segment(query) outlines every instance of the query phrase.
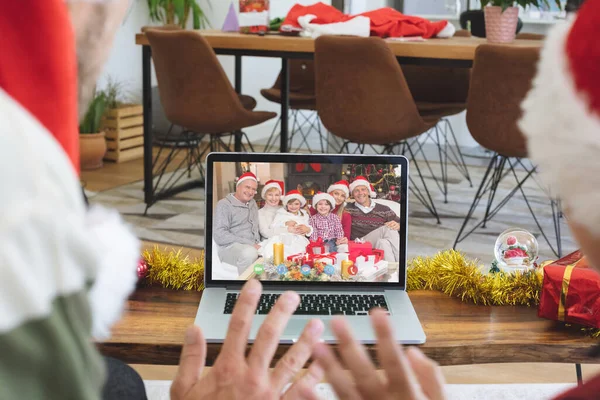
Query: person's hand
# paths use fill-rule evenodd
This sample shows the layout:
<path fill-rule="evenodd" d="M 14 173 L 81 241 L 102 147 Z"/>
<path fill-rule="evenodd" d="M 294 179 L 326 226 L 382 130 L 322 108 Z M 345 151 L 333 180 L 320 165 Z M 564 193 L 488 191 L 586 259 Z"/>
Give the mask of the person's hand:
<path fill-rule="evenodd" d="M 206 342 L 199 327 L 194 325 L 187 330 L 181 355 L 179 368 L 170 390 L 171 398 L 175 400 L 200 399 L 274 399 L 284 398 L 317 399 L 313 390 L 316 384 L 322 379 L 323 371 L 319 364 L 313 362 L 304 376 L 298 380 L 282 395 L 283 388 L 304 366 L 323 331 L 323 323 L 317 319 L 309 321 L 298 340 L 270 371 L 269 366 L 279 344 L 279 339 L 290 317 L 298 306 L 299 296 L 293 292 L 287 292 L 280 296 L 260 328 L 248 357 L 245 356 L 251 324 L 261 293 L 261 284 L 253 278 L 244 285 L 233 311 L 225 341 L 219 354 L 212 368 L 202 376 L 207 350 Z"/>
<path fill-rule="evenodd" d="M 297 222 L 293 221 L 288 221 L 284 224 L 289 227 L 293 227 L 297 225 Z"/>
<path fill-rule="evenodd" d="M 287 229 L 288 232 L 290 233 L 297 234 L 298 232 L 298 228 L 294 226 L 289 226 Z"/>
<path fill-rule="evenodd" d="M 323 366 L 327 379 L 340 399 L 376 399 L 381 400 L 392 399 L 401 400 L 405 399 L 418 400 L 444 400 L 444 380 L 441 370 L 437 364 L 428 358 L 416 346 L 405 350 L 396 343 L 386 313 L 381 310 L 374 310 L 370 317 L 377 337 L 377 354 L 385 374 L 378 374 L 365 348 L 354 339 L 347 323 L 343 318 L 332 319 L 331 326 L 339 342 L 338 349 L 341 356 L 341 363 L 335 356 L 331 349 L 323 343 L 316 344 L 312 357 Z M 343 369 L 348 368 L 350 375 Z"/>
<path fill-rule="evenodd" d="M 336 242 L 337 245 L 346 244 L 348 243 L 348 239 L 345 237 L 344 237 L 337 239 Z"/>
<path fill-rule="evenodd" d="M 393 221 L 389 221 L 385 223 L 385 227 L 386 226 L 390 229 L 394 230 L 399 231 L 400 227 L 400 224 L 397 222 Z"/>
<path fill-rule="evenodd" d="M 253 246 L 258 250 L 262 247 L 261 246 L 260 244 L 254 244 Z"/>

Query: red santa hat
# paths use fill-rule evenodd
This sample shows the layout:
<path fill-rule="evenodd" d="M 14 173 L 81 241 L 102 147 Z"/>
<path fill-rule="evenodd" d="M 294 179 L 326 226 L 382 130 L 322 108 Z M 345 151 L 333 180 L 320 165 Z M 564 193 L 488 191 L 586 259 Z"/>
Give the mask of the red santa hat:
<path fill-rule="evenodd" d="M 284 188 L 284 183 L 283 181 L 275 180 L 268 180 L 262 189 L 261 194 L 262 199 L 266 200 L 266 194 L 268 190 L 274 188 L 279 189 L 281 195 L 285 193 Z"/>
<path fill-rule="evenodd" d="M 348 196 L 349 198 L 349 185 L 348 181 L 344 180 L 340 180 L 330 185 L 327 190 L 327 193 L 330 193 L 336 190 L 339 190 L 344 192 L 347 198 Z"/>
<path fill-rule="evenodd" d="M 377 195 L 375 189 L 372 184 L 368 185 L 370 186 L 370 197 L 372 198 L 376 198 Z"/>
<path fill-rule="evenodd" d="M 557 195 L 570 210 L 569 217 L 600 237 L 600 210 L 597 206 L 600 196 L 600 163 L 597 158 L 600 151 L 600 47 L 594 40 L 600 33 L 600 1 L 586 1 L 577 14 L 564 22 L 557 22 L 548 35 L 541 53 L 537 75 L 532 84 L 532 88 L 522 104 L 523 116 L 518 125 L 527 139 L 529 156 L 539 167 L 542 179 L 550 186 L 553 195 Z"/>
<path fill-rule="evenodd" d="M 312 202 L 312 206 L 316 209 L 317 203 L 322 200 L 326 200 L 330 203 L 331 207 L 331 209 L 335 208 L 336 203 L 334 198 L 330 194 L 321 192 L 319 192 L 313 196 Z"/>
<path fill-rule="evenodd" d="M 236 187 L 242 182 L 246 180 L 252 180 L 258 183 L 258 178 L 251 172 L 246 172 L 237 178 Z"/>
<path fill-rule="evenodd" d="M 372 186 L 368 180 L 363 176 L 359 176 L 355 178 L 353 182 L 349 184 L 349 185 L 350 192 L 353 192 L 355 188 L 359 187 L 360 186 L 364 186 L 368 188 L 370 197 L 374 197 L 376 195 Z"/>
<path fill-rule="evenodd" d="M 301 205 L 303 208 L 306 204 L 306 200 L 304 196 L 297 190 L 291 190 L 282 198 L 282 202 L 285 206 L 290 201 L 296 199 L 300 201 Z"/>

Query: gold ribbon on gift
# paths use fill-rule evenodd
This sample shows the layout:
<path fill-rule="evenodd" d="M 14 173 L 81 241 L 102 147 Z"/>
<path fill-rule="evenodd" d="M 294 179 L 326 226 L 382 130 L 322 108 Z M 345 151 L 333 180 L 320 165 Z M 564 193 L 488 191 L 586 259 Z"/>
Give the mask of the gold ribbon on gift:
<path fill-rule="evenodd" d="M 566 301 L 572 273 L 573 269 L 583 260 L 583 256 L 581 259 L 572 264 L 567 265 L 564 272 L 563 276 L 561 292 L 559 304 L 558 309 L 558 320 L 565 322 L 565 309 Z"/>

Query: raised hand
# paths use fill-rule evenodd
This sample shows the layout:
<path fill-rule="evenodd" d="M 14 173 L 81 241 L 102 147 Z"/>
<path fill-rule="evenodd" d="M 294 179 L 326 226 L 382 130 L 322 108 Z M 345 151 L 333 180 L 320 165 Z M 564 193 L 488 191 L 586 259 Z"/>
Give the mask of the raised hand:
<path fill-rule="evenodd" d="M 187 330 L 177 375 L 171 387 L 171 400 L 200 399 L 317 399 L 313 389 L 323 376 L 323 371 L 318 363 L 313 363 L 303 377 L 298 380 L 282 395 L 282 390 L 303 367 L 310 356 L 323 331 L 323 323 L 317 319 L 309 321 L 299 339 L 278 362 L 271 372 L 269 367 L 279 343 L 279 339 L 290 317 L 298 306 L 299 296 L 293 292 L 285 292 L 278 300 L 260 328 L 249 355 L 245 355 L 251 323 L 261 294 L 261 283 L 256 280 L 250 280 L 244 285 L 232 314 L 226 338 L 220 353 L 211 369 L 202 376 L 206 355 L 206 342 L 199 327 L 193 325 Z"/>
<path fill-rule="evenodd" d="M 417 347 L 411 347 L 405 351 L 401 346 L 396 343 L 386 313 L 377 309 L 371 315 L 372 322 L 377 338 L 377 352 L 384 374 L 378 374 L 365 348 L 354 339 L 347 323 L 342 317 L 332 320 L 331 326 L 339 342 L 340 362 L 328 346 L 322 343 L 316 345 L 313 357 L 324 367 L 327 380 L 332 386 L 340 399 L 344 399 L 411 400 L 443 400 L 444 379 L 440 369 L 436 363 L 428 358 Z M 349 369 L 350 375 L 343 369 Z"/>

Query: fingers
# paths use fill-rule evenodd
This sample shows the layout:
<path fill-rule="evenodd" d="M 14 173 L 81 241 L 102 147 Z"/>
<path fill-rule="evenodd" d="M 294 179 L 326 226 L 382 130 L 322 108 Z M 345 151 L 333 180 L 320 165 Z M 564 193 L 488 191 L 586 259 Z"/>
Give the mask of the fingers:
<path fill-rule="evenodd" d="M 282 390 L 285 385 L 301 370 L 311 355 L 314 347 L 319 341 L 324 328 L 323 323 L 319 320 L 313 319 L 305 327 L 299 339 L 285 354 L 277 363 L 273 371 L 271 379 L 272 385 L 279 390 Z"/>
<path fill-rule="evenodd" d="M 346 400 L 346 399 L 353 400 L 362 399 L 350 375 L 346 373 L 338 361 L 330 347 L 323 343 L 317 343 L 313 352 L 313 358 L 323 367 L 328 382 L 330 383 L 339 399 Z"/>
<path fill-rule="evenodd" d="M 304 376 L 303 376 L 292 385 L 286 392 L 283 398 L 286 399 L 295 399 L 318 400 L 319 398 L 314 390 L 316 386 L 324 377 L 324 371 L 321 365 L 317 362 L 313 362 Z"/>
<path fill-rule="evenodd" d="M 232 358 L 243 360 L 245 356 L 245 350 L 247 345 L 249 332 L 254 314 L 261 294 L 262 287 L 259 280 L 251 279 L 243 286 L 231 316 L 230 322 L 224 343 L 219 357 Z"/>
<path fill-rule="evenodd" d="M 267 371 L 274 354 L 279 344 L 279 339 L 289 319 L 298 306 L 300 299 L 298 294 L 294 292 L 285 292 L 280 296 L 262 324 L 259 330 L 249 356 L 248 361 L 248 366 L 255 371 Z"/>
<path fill-rule="evenodd" d="M 376 398 L 384 395 L 384 387 L 379 377 L 376 372 L 375 367 L 365 349 L 362 345 L 355 340 L 351 333 L 350 329 L 346 320 L 342 318 L 334 318 L 331 323 L 332 329 L 339 342 L 338 348 L 344 364 L 350 371 L 357 386 L 358 390 L 364 398 Z"/>
<path fill-rule="evenodd" d="M 419 348 L 415 347 L 411 347 L 406 350 L 406 355 L 410 365 L 416 376 L 422 390 L 428 399 L 433 400 L 444 400 L 444 389 L 445 380 L 441 369 L 437 363 L 425 356 Z"/>
<path fill-rule="evenodd" d="M 386 374 L 389 385 L 389 390 L 402 398 L 416 398 L 418 387 L 418 383 L 404 354 L 403 350 L 395 341 L 391 327 L 386 313 L 381 310 L 374 310 L 371 314 L 371 319 L 377 338 L 377 351 L 380 362 Z"/>
<path fill-rule="evenodd" d="M 187 329 L 184 343 L 176 376 L 173 382 L 170 390 L 172 399 L 182 399 L 191 390 L 198 380 L 200 374 L 205 364 L 206 354 L 206 343 L 199 326 L 192 325 Z"/>

